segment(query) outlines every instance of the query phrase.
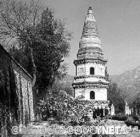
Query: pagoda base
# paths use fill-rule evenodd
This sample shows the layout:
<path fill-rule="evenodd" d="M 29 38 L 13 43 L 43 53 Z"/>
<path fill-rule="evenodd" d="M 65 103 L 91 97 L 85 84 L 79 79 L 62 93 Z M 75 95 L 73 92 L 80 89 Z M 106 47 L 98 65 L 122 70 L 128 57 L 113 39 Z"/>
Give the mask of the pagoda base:
<path fill-rule="evenodd" d="M 90 100 L 80 100 L 79 102 L 80 104 L 84 104 L 83 107 L 83 108 L 80 112 L 81 114 L 80 115 L 85 117 L 85 116 L 90 118 L 91 120 L 96 119 L 99 117 L 102 118 L 109 114 L 110 112 L 109 105 L 109 101 L 104 101 Z"/>

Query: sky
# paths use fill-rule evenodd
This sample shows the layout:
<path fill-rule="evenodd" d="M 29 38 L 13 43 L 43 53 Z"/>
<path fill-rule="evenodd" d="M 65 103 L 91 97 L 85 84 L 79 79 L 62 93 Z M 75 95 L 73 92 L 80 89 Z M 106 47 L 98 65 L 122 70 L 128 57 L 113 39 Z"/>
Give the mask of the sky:
<path fill-rule="evenodd" d="M 108 61 L 107 65 L 109 74 L 111 75 L 120 74 L 128 70 L 135 68 L 140 65 L 140 0 L 42 0 L 43 4 L 53 9 L 56 17 L 65 21 L 66 25 L 66 29 L 72 33 L 71 48 L 69 56 L 64 60 L 68 65 L 68 74 L 75 75 L 75 67 L 73 63 L 74 59 L 76 59 L 76 55 L 78 51 L 80 38 L 82 33 L 83 26 L 85 17 L 89 6 L 92 6 L 97 23 L 98 28 L 100 37 L 103 44 L 102 46 L 104 53 L 105 59 L 106 57 Z"/>

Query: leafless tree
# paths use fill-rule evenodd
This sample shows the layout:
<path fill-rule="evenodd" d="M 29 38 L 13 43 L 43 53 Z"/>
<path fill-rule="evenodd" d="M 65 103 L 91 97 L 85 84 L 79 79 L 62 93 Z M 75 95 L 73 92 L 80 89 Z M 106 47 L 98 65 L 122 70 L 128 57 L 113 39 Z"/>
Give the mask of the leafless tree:
<path fill-rule="evenodd" d="M 0 37 L 1 43 L 5 44 L 3 45 L 13 46 L 13 42 L 17 48 L 24 48 L 24 46 L 32 45 L 33 40 L 30 39 L 36 38 L 37 33 L 36 28 L 36 26 L 40 20 L 40 14 L 43 9 L 40 5 L 40 1 L 38 0 L 23 1 L 19 0 L 1 0 L 0 5 Z M 36 77 L 36 66 L 34 61 L 34 57 L 32 47 L 29 46 L 31 53 L 31 58 L 33 66 L 33 86 L 35 85 Z M 22 41 L 22 45 L 21 43 Z"/>

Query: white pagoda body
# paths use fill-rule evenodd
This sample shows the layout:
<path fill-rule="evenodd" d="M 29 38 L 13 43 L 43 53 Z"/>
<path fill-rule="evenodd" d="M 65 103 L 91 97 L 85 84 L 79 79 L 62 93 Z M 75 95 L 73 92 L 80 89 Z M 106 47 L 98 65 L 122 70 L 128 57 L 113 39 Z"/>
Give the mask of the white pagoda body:
<path fill-rule="evenodd" d="M 75 98 L 81 97 L 81 100 L 87 100 L 93 102 L 93 108 L 103 110 L 108 109 L 107 91 L 109 83 L 107 79 L 107 70 L 106 66 L 107 60 L 104 58 L 102 49 L 102 45 L 98 32 L 95 18 L 93 14 L 93 11 L 91 7 L 89 7 L 85 20 L 82 34 L 81 39 L 79 43 L 79 49 L 77 55 L 77 59 L 73 61 L 76 68 L 76 75 L 74 78 L 73 86 L 75 93 Z"/>

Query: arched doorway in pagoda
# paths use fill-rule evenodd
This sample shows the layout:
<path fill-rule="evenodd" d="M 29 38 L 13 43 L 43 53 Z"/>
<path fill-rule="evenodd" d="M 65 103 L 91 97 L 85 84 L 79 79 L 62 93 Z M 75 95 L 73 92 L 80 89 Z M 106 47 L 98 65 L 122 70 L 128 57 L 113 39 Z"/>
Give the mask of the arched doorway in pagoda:
<path fill-rule="evenodd" d="M 92 91 L 90 93 L 90 99 L 95 99 L 95 93 L 96 92 Z"/>

